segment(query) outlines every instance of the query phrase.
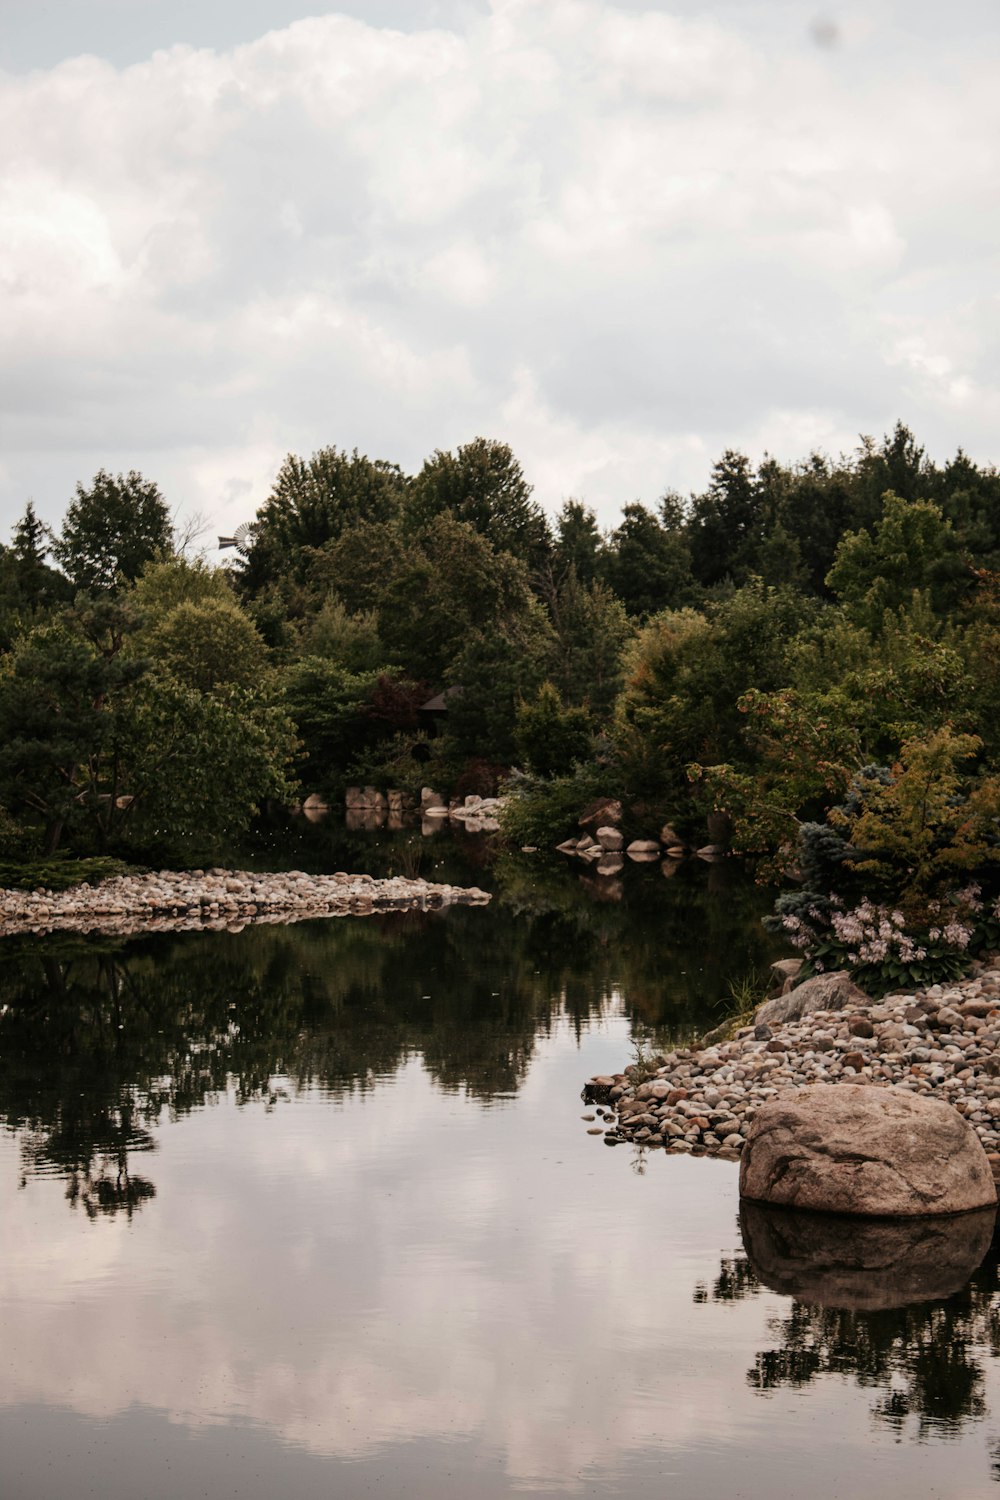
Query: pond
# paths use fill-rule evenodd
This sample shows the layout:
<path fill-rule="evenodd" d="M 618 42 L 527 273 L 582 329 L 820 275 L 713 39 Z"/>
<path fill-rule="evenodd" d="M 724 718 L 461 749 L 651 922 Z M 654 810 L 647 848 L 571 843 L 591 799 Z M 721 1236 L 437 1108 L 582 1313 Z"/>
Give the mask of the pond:
<path fill-rule="evenodd" d="M 823 1298 L 822 1247 L 810 1276 L 781 1265 L 781 1226 L 740 1225 L 736 1164 L 609 1147 L 589 1133 L 579 1090 L 590 1074 L 623 1066 L 638 1039 L 654 1044 L 714 1024 L 728 980 L 765 967 L 771 952 L 757 919 L 767 900 L 734 866 L 629 869 L 613 886 L 522 861 L 471 877 L 497 887 L 491 907 L 119 941 L 57 938 L 5 942 L 0 978 L 0 1492 L 8 1500 L 308 1497 L 697 1496 L 985 1496 L 1000 1493 L 1000 1308 L 997 1243 L 958 1245 L 974 1264 L 925 1280 L 896 1308 L 881 1276 L 862 1272 L 840 1307 Z M 372 867 L 415 857 L 461 876 L 457 855 L 391 842 L 353 850 Z M 289 857 L 314 868 L 331 855 L 313 832 Z"/>

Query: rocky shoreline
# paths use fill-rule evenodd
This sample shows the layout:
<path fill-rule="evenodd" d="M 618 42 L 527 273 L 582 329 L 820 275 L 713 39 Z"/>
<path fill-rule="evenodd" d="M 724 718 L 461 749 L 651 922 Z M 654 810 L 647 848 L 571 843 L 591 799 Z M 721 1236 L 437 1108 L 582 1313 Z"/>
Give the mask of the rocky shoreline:
<path fill-rule="evenodd" d="M 838 1007 L 766 1021 L 767 1006 L 759 1008 L 757 1024 L 741 1027 L 730 1039 L 699 1047 L 681 1047 L 655 1059 L 651 1072 L 635 1065 L 618 1074 L 596 1076 L 584 1088 L 584 1099 L 597 1107 L 583 1119 L 611 1145 L 622 1143 L 738 1159 L 755 1115 L 761 1104 L 808 1085 L 842 1083 L 903 1090 L 947 1101 L 970 1123 L 992 1160 L 995 1175 L 1000 1160 L 1000 959 L 992 955 L 989 963 L 972 965 L 968 976 L 961 981 L 893 994 L 876 1003 L 848 984 L 840 988 Z"/>
<path fill-rule="evenodd" d="M 115 877 L 93 886 L 80 885 L 61 892 L 0 890 L 0 936 L 58 931 L 99 932 L 121 935 L 168 930 L 238 930 L 251 923 L 290 923 L 321 917 L 374 914 L 394 910 L 430 910 L 458 904 L 485 905 L 491 899 L 487 892 L 403 877 L 376 879 L 370 875 L 285 873 L 263 873 L 218 869 L 177 872 L 170 871 Z"/>

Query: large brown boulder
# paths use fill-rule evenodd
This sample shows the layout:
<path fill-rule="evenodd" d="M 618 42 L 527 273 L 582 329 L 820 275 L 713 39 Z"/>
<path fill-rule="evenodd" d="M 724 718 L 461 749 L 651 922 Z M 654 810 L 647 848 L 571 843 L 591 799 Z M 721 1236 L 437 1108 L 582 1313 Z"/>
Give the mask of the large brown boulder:
<path fill-rule="evenodd" d="M 806 1213 L 743 1200 L 740 1212 L 742 1237 L 751 1266 L 764 1285 L 807 1304 L 873 1311 L 947 1297 L 963 1289 L 989 1250 L 997 1212 L 992 1206 L 969 1214 L 889 1220 Z"/>
<path fill-rule="evenodd" d="M 741 1160 L 740 1191 L 744 1198 L 789 1207 L 863 1216 L 914 1217 L 929 1214 L 954 1214 L 995 1205 L 998 1199 L 989 1162 L 976 1132 L 950 1104 L 897 1089 L 840 1084 L 808 1086 L 765 1103 L 754 1116 Z"/>
<path fill-rule="evenodd" d="M 799 1019 L 805 1015 L 820 1011 L 830 1011 L 869 1005 L 871 999 L 853 983 L 846 971 L 835 971 L 815 976 L 798 985 L 786 994 L 765 1002 L 758 1007 L 755 1018 L 757 1023 L 780 1024 Z"/>

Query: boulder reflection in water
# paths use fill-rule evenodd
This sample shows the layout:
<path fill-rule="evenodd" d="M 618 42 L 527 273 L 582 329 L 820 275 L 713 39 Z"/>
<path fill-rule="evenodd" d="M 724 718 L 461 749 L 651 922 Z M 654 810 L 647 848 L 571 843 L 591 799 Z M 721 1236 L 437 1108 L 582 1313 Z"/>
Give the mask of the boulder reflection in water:
<path fill-rule="evenodd" d="M 740 1225 L 748 1259 L 759 1280 L 771 1289 L 813 1305 L 865 1311 L 889 1309 L 948 1297 L 962 1290 L 981 1265 L 990 1247 L 997 1211 L 992 1208 L 955 1216 L 886 1220 L 863 1219 L 776 1208 L 744 1200 L 740 1209 Z"/>
<path fill-rule="evenodd" d="M 783 1389 L 801 1389 L 828 1375 L 849 1379 L 876 1395 L 871 1408 L 873 1419 L 901 1435 L 911 1423 L 920 1442 L 932 1434 L 954 1436 L 968 1423 L 987 1419 L 986 1361 L 1000 1358 L 1000 1300 L 997 1296 L 1000 1243 L 993 1209 L 957 1216 L 893 1221 L 836 1217 L 742 1202 L 740 1220 L 747 1257 L 724 1257 L 714 1285 L 699 1284 L 694 1301 L 735 1304 L 771 1288 L 789 1299 L 766 1323 L 774 1346 L 760 1350 L 746 1376 L 749 1385 L 763 1394 Z"/>

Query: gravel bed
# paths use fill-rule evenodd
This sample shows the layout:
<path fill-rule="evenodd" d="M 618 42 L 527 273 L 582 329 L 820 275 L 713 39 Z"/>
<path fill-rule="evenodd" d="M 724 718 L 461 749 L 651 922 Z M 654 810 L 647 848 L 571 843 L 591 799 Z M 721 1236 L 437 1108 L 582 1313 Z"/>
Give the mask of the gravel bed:
<path fill-rule="evenodd" d="M 812 1084 L 840 1082 L 903 1089 L 949 1101 L 970 1122 L 990 1156 L 1000 1151 L 1000 961 L 974 966 L 966 980 L 901 993 L 841 1011 L 821 1011 L 779 1025 L 744 1026 L 729 1040 L 705 1047 L 680 1047 L 657 1059 L 654 1072 L 639 1075 L 633 1066 L 618 1074 L 596 1076 L 584 1088 L 584 1098 L 597 1108 L 586 1120 L 610 1144 L 624 1142 L 735 1159 L 742 1151 L 754 1112 L 763 1101 Z"/>
<path fill-rule="evenodd" d="M 434 909 L 456 904 L 483 905 L 490 900 L 489 894 L 477 888 L 464 888 L 401 877 L 378 879 L 368 875 L 245 872 L 215 868 L 207 871 L 170 872 L 115 877 L 93 886 L 81 885 L 62 892 L 0 890 L 0 936 L 66 930 L 129 934 L 149 931 L 218 929 L 237 930 L 250 923 L 286 923 L 320 917 L 372 914 L 391 910 Z"/>

